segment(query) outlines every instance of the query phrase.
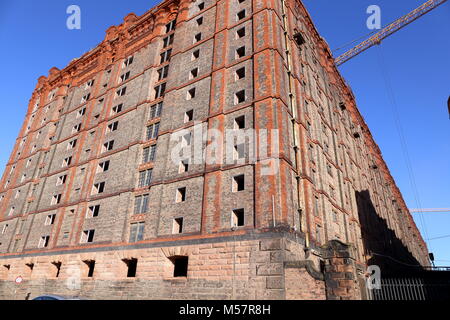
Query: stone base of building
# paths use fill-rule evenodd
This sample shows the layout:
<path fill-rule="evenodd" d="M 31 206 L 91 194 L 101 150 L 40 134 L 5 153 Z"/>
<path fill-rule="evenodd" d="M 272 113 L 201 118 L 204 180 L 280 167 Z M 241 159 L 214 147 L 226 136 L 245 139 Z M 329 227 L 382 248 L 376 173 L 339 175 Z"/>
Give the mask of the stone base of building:
<path fill-rule="evenodd" d="M 314 300 L 335 299 L 362 299 L 360 284 L 362 278 L 359 274 L 349 246 L 333 241 L 324 247 L 305 251 L 304 239 L 299 234 L 273 230 L 268 232 L 262 232 L 205 239 L 197 239 L 138 244 L 132 247 L 103 247 L 35 254 L 24 254 L 20 256 L 3 257 L 0 261 L 0 299 L 17 300 L 31 299 L 42 294 L 52 294 L 83 297 L 89 299 L 197 299 L 201 300 L 216 299 L 220 300 L 229 299 L 259 300 L 300 299 Z M 173 276 L 181 271 L 176 269 L 178 259 L 187 257 L 188 266 L 187 276 Z M 135 277 L 127 277 L 135 271 L 130 269 L 131 261 L 136 262 Z M 19 285 L 14 282 L 20 276 L 23 280 Z"/>

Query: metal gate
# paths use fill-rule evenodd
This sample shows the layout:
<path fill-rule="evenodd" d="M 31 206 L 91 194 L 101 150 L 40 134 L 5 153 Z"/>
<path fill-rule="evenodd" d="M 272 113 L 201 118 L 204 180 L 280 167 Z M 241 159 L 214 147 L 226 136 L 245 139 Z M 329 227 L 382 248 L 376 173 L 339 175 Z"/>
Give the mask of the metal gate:
<path fill-rule="evenodd" d="M 368 290 L 369 298 L 372 300 L 424 300 L 432 301 L 441 300 L 450 300 L 450 278 L 448 272 L 424 271 L 422 274 L 408 277 L 408 276 L 396 278 L 392 277 L 381 279 L 381 289 L 374 289 Z"/>

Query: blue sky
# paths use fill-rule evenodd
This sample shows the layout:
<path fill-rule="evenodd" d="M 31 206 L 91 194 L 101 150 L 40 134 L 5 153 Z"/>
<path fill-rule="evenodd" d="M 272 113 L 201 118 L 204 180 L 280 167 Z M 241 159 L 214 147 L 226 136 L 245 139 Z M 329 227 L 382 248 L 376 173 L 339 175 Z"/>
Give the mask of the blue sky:
<path fill-rule="evenodd" d="M 369 50 L 340 67 L 342 74 L 352 87 L 361 110 L 408 205 L 412 208 L 420 206 L 415 198 L 408 171 L 387 88 L 392 88 L 414 175 L 421 206 L 425 208 L 450 207 L 450 122 L 446 108 L 446 102 L 450 94 L 450 3 L 446 3 L 384 41 L 381 46 Z M 51 67 L 63 68 L 74 58 L 79 57 L 102 41 L 108 26 L 120 24 L 128 13 L 133 12 L 139 15 L 155 5 L 158 1 L 54 0 L 29 1 L 19 0 L 0 0 L 0 37 L 2 44 L 0 58 L 3 75 L 0 81 L 0 107 L 3 112 L 0 118 L 0 172 L 4 168 L 25 115 L 29 99 L 39 76 L 46 75 Z M 303 0 L 320 32 L 333 50 L 370 32 L 366 26 L 366 10 L 369 5 L 375 4 L 381 7 L 383 26 L 422 4 L 426 0 Z M 413 215 L 425 239 L 450 235 L 450 213 L 431 214 Z M 428 241 L 429 249 L 434 252 L 439 265 L 450 265 L 450 237 Z M 66 8 L 72 4 L 80 5 L 82 12 L 82 30 L 68 30 L 66 26 Z M 381 69 L 388 74 L 389 87 L 387 86 Z"/>

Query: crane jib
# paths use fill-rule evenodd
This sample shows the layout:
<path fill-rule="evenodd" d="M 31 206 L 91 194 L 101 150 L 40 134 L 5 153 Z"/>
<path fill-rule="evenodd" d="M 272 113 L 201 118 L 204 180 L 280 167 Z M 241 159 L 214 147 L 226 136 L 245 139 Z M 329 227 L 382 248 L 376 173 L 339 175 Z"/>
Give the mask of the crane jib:
<path fill-rule="evenodd" d="M 368 49 L 375 45 L 380 44 L 382 40 L 386 38 L 424 15 L 447 1 L 448 0 L 430 0 L 425 3 L 419 7 L 408 14 L 398 19 L 384 28 L 380 31 L 368 39 L 359 44 L 338 57 L 335 60 L 336 65 L 338 66 L 353 58 Z M 449 115 L 450 113 L 450 105 L 449 107 Z"/>

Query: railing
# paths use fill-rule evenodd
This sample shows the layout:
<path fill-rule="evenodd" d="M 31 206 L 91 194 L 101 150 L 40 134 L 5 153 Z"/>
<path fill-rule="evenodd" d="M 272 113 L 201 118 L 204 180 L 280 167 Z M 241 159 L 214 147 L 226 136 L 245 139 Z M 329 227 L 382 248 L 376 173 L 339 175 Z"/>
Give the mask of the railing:
<path fill-rule="evenodd" d="M 387 301 L 392 300 L 396 301 L 403 300 L 414 300 L 418 301 L 423 300 L 446 300 L 450 299 L 450 281 L 449 277 L 445 277 L 439 278 L 440 277 L 426 278 L 413 277 L 409 278 L 381 278 L 381 289 L 376 289 L 368 290 L 369 299 L 374 300 L 383 300 Z"/>
<path fill-rule="evenodd" d="M 424 285 L 420 279 L 416 279 L 382 279 L 381 289 L 374 289 L 369 291 L 372 300 L 426 300 L 424 289 Z"/>

